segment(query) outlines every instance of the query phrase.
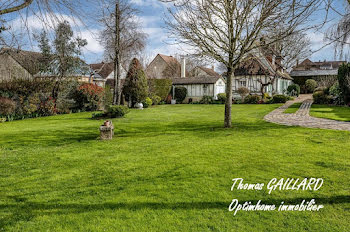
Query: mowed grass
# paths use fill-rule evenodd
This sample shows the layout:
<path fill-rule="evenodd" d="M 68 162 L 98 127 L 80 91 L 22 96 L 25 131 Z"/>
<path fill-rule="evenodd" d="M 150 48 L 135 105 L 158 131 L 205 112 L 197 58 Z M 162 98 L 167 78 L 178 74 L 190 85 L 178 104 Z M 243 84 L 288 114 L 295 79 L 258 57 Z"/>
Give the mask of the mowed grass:
<path fill-rule="evenodd" d="M 313 104 L 311 109 L 310 111 L 310 115 L 314 117 L 324 118 L 329 119 L 341 121 L 346 121 L 350 122 L 350 107 L 340 106 L 319 105 L 314 104 Z"/>
<path fill-rule="evenodd" d="M 295 103 L 293 104 L 288 108 L 283 112 L 287 114 L 292 114 L 297 112 L 302 104 L 303 103 Z"/>
<path fill-rule="evenodd" d="M 116 137 L 111 141 L 98 141 L 98 126 L 103 122 L 90 119 L 91 113 L 65 115 L 0 124 L 0 231 L 213 231 L 349 231 L 350 223 L 350 174 L 350 133 L 346 132 L 281 126 L 264 122 L 262 117 L 280 105 L 233 105 L 233 129 L 223 129 L 224 106 L 220 105 L 166 105 L 142 110 L 132 110 L 126 118 L 113 120 L 116 130 Z M 270 196 L 265 188 L 261 191 L 230 190 L 233 178 L 243 178 L 248 183 L 267 183 L 273 178 L 296 178 L 315 177 L 324 179 L 324 186 L 318 191 L 273 191 Z M 322 204 L 326 207 L 318 212 L 238 212 L 235 217 L 228 207 L 233 198 L 243 203 L 247 201 L 280 204 L 280 202 L 299 204 L 304 199 L 316 199 L 316 204 Z"/>

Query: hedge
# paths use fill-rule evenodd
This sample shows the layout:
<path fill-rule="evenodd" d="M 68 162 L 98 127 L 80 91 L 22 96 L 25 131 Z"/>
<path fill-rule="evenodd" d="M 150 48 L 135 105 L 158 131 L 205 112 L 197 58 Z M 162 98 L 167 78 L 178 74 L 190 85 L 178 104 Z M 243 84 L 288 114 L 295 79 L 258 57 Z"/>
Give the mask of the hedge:
<path fill-rule="evenodd" d="M 149 91 L 153 94 L 160 97 L 162 101 L 166 100 L 166 99 L 169 94 L 171 90 L 172 84 L 172 80 L 170 79 L 149 79 L 148 81 Z"/>

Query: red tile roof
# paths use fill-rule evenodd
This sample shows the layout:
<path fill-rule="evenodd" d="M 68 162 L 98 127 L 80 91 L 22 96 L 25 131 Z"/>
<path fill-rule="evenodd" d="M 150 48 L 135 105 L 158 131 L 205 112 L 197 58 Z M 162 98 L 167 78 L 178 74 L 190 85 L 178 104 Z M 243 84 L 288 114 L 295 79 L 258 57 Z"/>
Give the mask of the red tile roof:
<path fill-rule="evenodd" d="M 219 77 L 220 77 L 220 74 L 219 74 L 212 69 L 203 67 L 198 66 L 200 67 L 197 68 L 199 68 L 208 74 L 208 76 Z"/>
<path fill-rule="evenodd" d="M 180 64 L 177 60 L 177 59 L 172 56 L 167 56 L 162 54 L 158 54 L 167 64 L 176 63 L 180 65 Z"/>

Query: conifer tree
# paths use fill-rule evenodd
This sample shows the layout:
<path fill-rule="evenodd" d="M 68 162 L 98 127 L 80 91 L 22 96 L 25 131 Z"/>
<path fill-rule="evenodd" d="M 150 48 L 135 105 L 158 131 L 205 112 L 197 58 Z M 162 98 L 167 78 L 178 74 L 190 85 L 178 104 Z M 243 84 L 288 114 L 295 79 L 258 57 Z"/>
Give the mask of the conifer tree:
<path fill-rule="evenodd" d="M 135 58 L 131 61 L 131 62 L 128 73 L 127 72 L 126 80 L 123 91 L 126 98 L 131 103 L 133 107 L 135 103 L 139 103 L 143 102 L 146 98 L 148 94 L 148 87 L 147 78 L 145 73 L 139 60 Z"/>

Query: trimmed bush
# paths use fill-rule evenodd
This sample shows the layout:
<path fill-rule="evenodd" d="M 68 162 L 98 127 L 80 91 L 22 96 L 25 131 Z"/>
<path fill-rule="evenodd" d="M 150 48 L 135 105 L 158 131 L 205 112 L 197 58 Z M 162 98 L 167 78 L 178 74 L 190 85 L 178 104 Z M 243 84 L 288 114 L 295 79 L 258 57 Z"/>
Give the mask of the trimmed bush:
<path fill-rule="evenodd" d="M 99 112 L 95 113 L 92 113 L 92 118 L 95 119 L 101 119 L 105 117 L 105 113 L 103 112 Z"/>
<path fill-rule="evenodd" d="M 146 108 L 147 108 L 152 105 L 153 102 L 152 101 L 148 96 L 145 101 L 143 103 L 143 107 Z"/>
<path fill-rule="evenodd" d="M 261 99 L 261 97 L 257 95 L 249 95 L 245 97 L 243 102 L 245 103 L 243 104 L 258 104 Z"/>
<path fill-rule="evenodd" d="M 332 101 L 332 97 L 331 97 L 328 95 L 323 91 L 318 91 L 313 94 L 314 103 L 317 104 L 330 104 Z"/>
<path fill-rule="evenodd" d="M 187 89 L 184 87 L 175 87 L 175 98 L 177 102 L 178 103 L 182 103 L 185 99 L 187 95 Z"/>
<path fill-rule="evenodd" d="M 129 108 L 125 106 L 119 105 L 109 105 L 104 115 L 109 118 L 117 118 L 124 117 L 128 112 L 129 114 Z"/>
<path fill-rule="evenodd" d="M 198 102 L 201 104 L 212 104 L 214 101 L 212 96 L 203 96 L 201 100 Z"/>
<path fill-rule="evenodd" d="M 16 103 L 12 100 L 8 98 L 6 98 L 0 97 L 0 116 L 6 116 L 11 115 L 15 113 L 16 105 Z"/>
<path fill-rule="evenodd" d="M 271 100 L 270 103 L 274 104 L 281 103 L 286 103 L 289 99 L 289 97 L 284 95 L 274 95 Z"/>
<path fill-rule="evenodd" d="M 153 95 L 150 97 L 152 101 L 153 106 L 154 105 L 159 105 L 162 100 L 161 97 L 160 97 L 156 95 Z"/>
<path fill-rule="evenodd" d="M 172 80 L 170 79 L 149 79 L 148 82 L 149 87 L 149 91 L 152 95 L 159 96 L 160 98 L 160 100 L 156 102 L 165 101 L 171 90 L 172 84 Z M 151 97 L 152 101 L 153 99 L 153 104 L 157 105 L 158 103 L 156 104 L 153 98 Z"/>
<path fill-rule="evenodd" d="M 287 90 L 287 94 L 291 96 L 299 96 L 300 94 L 300 86 L 297 84 L 292 84 L 288 86 Z"/>
<path fill-rule="evenodd" d="M 226 93 L 221 93 L 217 95 L 218 100 L 219 102 L 224 104 L 225 102 L 226 104 L 227 96 L 226 98 Z"/>
<path fill-rule="evenodd" d="M 318 85 L 316 81 L 312 79 L 308 79 L 305 83 L 306 89 L 308 93 L 313 93 L 317 87 Z"/>

